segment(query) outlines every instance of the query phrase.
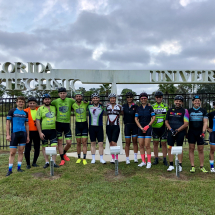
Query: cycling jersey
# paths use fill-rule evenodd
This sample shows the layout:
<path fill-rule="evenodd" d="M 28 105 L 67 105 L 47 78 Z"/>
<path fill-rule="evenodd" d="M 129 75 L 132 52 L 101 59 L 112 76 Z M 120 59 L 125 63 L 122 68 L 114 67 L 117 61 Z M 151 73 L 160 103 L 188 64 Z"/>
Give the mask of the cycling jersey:
<path fill-rule="evenodd" d="M 172 129 L 177 129 L 183 125 L 185 121 L 186 122 L 189 122 L 189 115 L 188 110 L 181 107 L 182 108 L 175 109 L 177 108 L 170 108 L 167 113 L 166 118 L 167 121 L 168 119 L 169 124 Z"/>
<path fill-rule="evenodd" d="M 138 117 L 139 121 L 139 122 L 141 125 L 142 126 L 148 125 L 150 123 L 151 119 L 152 116 L 156 116 L 155 115 L 153 108 L 147 104 L 144 109 L 142 105 L 138 107 L 136 113 L 135 112 L 135 117 Z"/>
<path fill-rule="evenodd" d="M 82 100 L 80 105 L 76 104 L 78 103 L 76 101 L 72 106 L 73 110 L 74 108 L 74 113 L 76 117 L 76 122 L 83 122 L 87 121 L 86 115 L 87 111 L 87 108 L 89 104 L 89 102 L 85 103 Z"/>
<path fill-rule="evenodd" d="M 138 107 L 137 105 L 133 103 L 130 108 L 127 102 L 126 104 L 125 104 L 122 106 L 124 115 L 123 114 L 123 118 L 124 124 L 131 123 L 135 123 L 135 114 Z"/>
<path fill-rule="evenodd" d="M 168 105 L 164 103 L 159 103 L 161 104 L 156 103 L 152 105 L 152 107 L 155 113 L 155 120 L 153 124 L 152 125 L 153 128 L 160 128 L 164 125 L 166 124 L 164 123 L 166 118 L 166 116 L 168 109 Z"/>
<path fill-rule="evenodd" d="M 100 103 L 98 107 L 93 106 L 95 105 L 90 105 L 88 106 L 89 112 L 89 125 L 96 126 L 103 126 L 103 117 L 104 109 Z"/>
<path fill-rule="evenodd" d="M 107 116 L 108 116 L 107 119 L 107 125 L 119 125 L 119 121 L 120 113 L 122 110 L 122 106 L 117 104 L 116 103 L 114 107 L 112 110 L 112 105 L 110 104 L 108 104 L 106 108 Z"/>
<path fill-rule="evenodd" d="M 56 110 L 54 106 L 49 106 L 50 108 L 50 112 L 49 109 L 45 106 L 44 105 L 38 108 L 37 113 L 36 120 L 40 120 L 42 121 L 41 124 L 41 129 L 44 130 L 56 129 Z"/>
<path fill-rule="evenodd" d="M 188 110 L 189 114 L 189 130 L 192 129 L 190 130 L 195 130 L 197 129 L 202 131 L 203 125 L 203 119 L 206 118 L 206 119 L 208 118 L 208 114 L 206 110 L 205 110 L 200 107 L 197 109 L 196 109 L 193 107 Z"/>
<path fill-rule="evenodd" d="M 211 111 L 208 115 L 209 121 L 209 128 L 211 128 L 213 132 L 214 130 L 215 132 L 215 111 L 212 112 Z"/>
<path fill-rule="evenodd" d="M 11 133 L 19 132 L 21 131 L 26 132 L 25 123 L 26 122 L 28 122 L 28 113 L 23 110 L 19 110 L 18 108 L 16 108 L 9 110 L 9 111 L 6 119 L 11 121 Z"/>
<path fill-rule="evenodd" d="M 58 98 L 51 102 L 51 105 L 55 106 L 57 111 L 57 117 L 56 121 L 59 122 L 66 123 L 70 123 L 71 115 L 71 108 L 72 106 L 75 102 L 75 100 L 70 98 L 66 98 L 63 100 L 60 98 Z"/>

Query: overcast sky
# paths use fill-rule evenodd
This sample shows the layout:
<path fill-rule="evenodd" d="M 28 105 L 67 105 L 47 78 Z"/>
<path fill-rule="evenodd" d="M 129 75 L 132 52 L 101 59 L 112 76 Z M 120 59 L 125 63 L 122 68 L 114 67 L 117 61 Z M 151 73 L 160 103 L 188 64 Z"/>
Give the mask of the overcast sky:
<path fill-rule="evenodd" d="M 215 0 L 209 0 L 92 0 L 21 0 L 17 1 L 11 0 L 0 0 L 0 64 L 7 61 L 14 62 L 20 61 L 24 63 L 29 62 L 34 62 L 51 63 L 52 67 L 58 69 L 127 69 L 142 69 L 215 69 Z M 155 85 L 118 85 L 118 94 L 124 87 L 131 88 L 138 93 L 144 90 L 149 93 L 155 91 Z M 96 84 L 89 87 L 97 87 Z M 89 86 L 84 85 L 88 90 Z M 80 82 L 77 87 L 81 86 Z"/>

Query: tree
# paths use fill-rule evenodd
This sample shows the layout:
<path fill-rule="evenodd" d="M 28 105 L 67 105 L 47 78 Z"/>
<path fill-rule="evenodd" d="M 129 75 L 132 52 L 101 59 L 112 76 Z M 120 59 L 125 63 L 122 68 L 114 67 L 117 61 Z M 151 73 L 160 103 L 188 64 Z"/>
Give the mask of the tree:
<path fill-rule="evenodd" d="M 192 84 L 179 84 L 176 91 L 177 94 L 188 94 L 192 93 Z"/>
<path fill-rule="evenodd" d="M 6 87 L 4 85 L 0 84 L 0 98 L 4 96 L 3 95 L 5 94 L 5 89 Z"/>
<path fill-rule="evenodd" d="M 158 86 L 160 91 L 161 91 L 165 94 L 175 94 L 177 90 L 177 88 L 173 85 L 175 84 L 170 84 L 164 83 L 166 84 L 159 84 Z"/>
<path fill-rule="evenodd" d="M 108 97 L 108 96 L 111 92 L 111 88 L 110 84 L 102 84 L 101 86 L 100 84 L 99 91 L 100 95 L 104 95 L 104 96 Z"/>
<path fill-rule="evenodd" d="M 7 90 L 6 93 L 7 95 L 13 98 L 16 97 L 21 96 L 25 96 L 25 94 L 20 90 L 14 90 L 15 88 L 15 83 L 12 83 L 12 90 Z"/>

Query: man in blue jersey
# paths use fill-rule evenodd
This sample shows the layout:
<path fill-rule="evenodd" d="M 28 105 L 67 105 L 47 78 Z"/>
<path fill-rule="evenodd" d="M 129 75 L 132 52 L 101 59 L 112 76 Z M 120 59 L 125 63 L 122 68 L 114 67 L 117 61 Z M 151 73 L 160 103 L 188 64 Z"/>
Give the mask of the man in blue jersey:
<path fill-rule="evenodd" d="M 7 141 L 10 141 L 10 149 L 9 164 L 9 168 L 8 172 L 6 176 L 8 176 L 12 173 L 12 169 L 15 156 L 18 146 L 18 162 L 17 171 L 20 172 L 24 172 L 21 168 L 21 166 L 23 158 L 23 153 L 26 143 L 29 143 L 29 133 L 28 116 L 27 112 L 24 111 L 23 108 L 25 104 L 25 98 L 21 96 L 17 98 L 16 102 L 17 108 L 12 109 L 8 112 L 6 125 L 6 129 L 7 137 L 6 136 Z M 10 127 L 11 129 L 11 135 L 10 132 Z"/>
<path fill-rule="evenodd" d="M 93 103 L 88 106 L 89 114 L 89 131 L 91 142 L 91 149 L 92 159 L 91 163 L 94 164 L 95 162 L 95 157 L 96 147 L 95 149 L 96 143 L 96 138 L 98 141 L 100 158 L 100 163 L 105 164 L 106 164 L 106 161 L 103 160 L 103 141 L 104 137 L 103 128 L 103 114 L 104 110 L 103 106 L 99 103 L 100 101 L 100 96 L 96 93 L 95 93 L 91 95 L 92 102 Z"/>

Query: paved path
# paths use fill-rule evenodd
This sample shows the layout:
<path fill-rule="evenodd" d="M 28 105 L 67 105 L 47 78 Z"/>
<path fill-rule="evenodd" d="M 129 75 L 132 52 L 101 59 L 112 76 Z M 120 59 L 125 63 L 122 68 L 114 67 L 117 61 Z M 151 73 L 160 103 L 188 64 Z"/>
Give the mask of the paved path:
<path fill-rule="evenodd" d="M 123 154 L 120 154 L 118 158 L 119 162 L 126 161 L 125 151 L 123 149 Z M 111 155 L 104 154 L 103 157 L 104 160 L 108 162 L 112 159 Z M 73 157 L 77 158 L 78 156 L 77 157 L 77 152 L 73 152 L 71 153 L 67 153 L 68 158 L 69 157 Z M 129 157 L 131 161 L 134 160 L 134 151 L 132 150 L 130 150 Z M 96 152 L 95 158 L 96 160 L 100 160 L 100 157 L 99 152 L 97 149 Z M 87 153 L 87 159 L 91 159 L 92 158 L 91 153 L 89 150 Z M 138 154 L 137 158 L 140 159 L 141 159 L 140 153 L 138 150 Z M 151 156 L 154 157 L 154 153 L 152 151 Z M 164 154 L 160 153 L 157 155 L 161 156 Z M 81 153 L 81 157 L 83 158 L 83 153 Z"/>

